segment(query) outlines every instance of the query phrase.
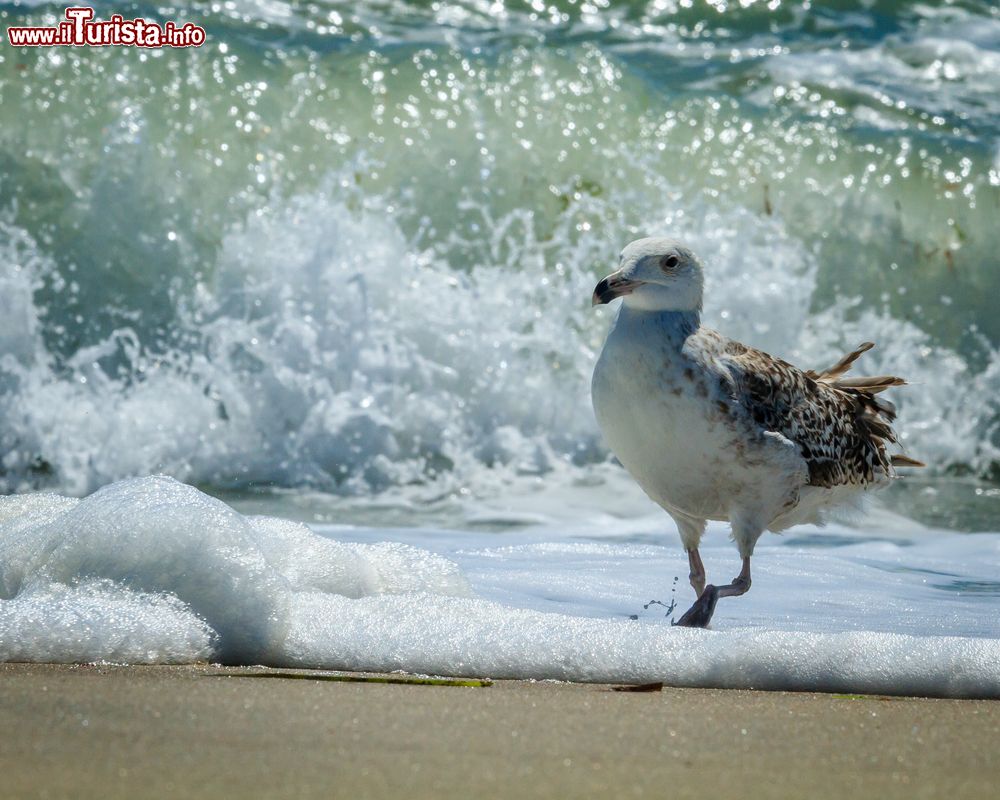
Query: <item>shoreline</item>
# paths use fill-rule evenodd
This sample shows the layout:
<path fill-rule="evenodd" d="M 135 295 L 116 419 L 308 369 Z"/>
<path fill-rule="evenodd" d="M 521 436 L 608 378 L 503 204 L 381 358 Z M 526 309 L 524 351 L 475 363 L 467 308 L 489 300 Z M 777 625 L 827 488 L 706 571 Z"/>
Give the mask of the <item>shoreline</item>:
<path fill-rule="evenodd" d="M 479 685 L 413 685 L 407 676 L 209 665 L 171 666 L 56 665 L 0 663 L 0 722 L 7 732 L 0 750 L 5 797 L 180 797 L 198 795 L 265 797 L 423 797 L 516 796 L 527 798 L 634 796 L 702 797 L 735 791 L 748 796 L 834 798 L 852 791 L 882 797 L 988 796 L 1000 778 L 1000 701 L 677 688 L 614 692 L 609 685 L 497 680 Z"/>

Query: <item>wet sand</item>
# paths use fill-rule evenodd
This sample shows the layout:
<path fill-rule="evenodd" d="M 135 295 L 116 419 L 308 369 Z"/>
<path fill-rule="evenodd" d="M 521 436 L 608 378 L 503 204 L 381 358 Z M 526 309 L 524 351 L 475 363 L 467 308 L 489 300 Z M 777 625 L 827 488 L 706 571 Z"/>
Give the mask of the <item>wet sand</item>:
<path fill-rule="evenodd" d="M 261 668 L 56 666 L 0 664 L 0 794 L 4 798 L 190 797 L 399 798 L 737 797 L 844 798 L 990 797 L 1000 781 L 1000 702 L 664 688 L 648 692 L 617 692 L 606 686 L 505 681 L 482 687 L 435 686 L 291 679 Z"/>

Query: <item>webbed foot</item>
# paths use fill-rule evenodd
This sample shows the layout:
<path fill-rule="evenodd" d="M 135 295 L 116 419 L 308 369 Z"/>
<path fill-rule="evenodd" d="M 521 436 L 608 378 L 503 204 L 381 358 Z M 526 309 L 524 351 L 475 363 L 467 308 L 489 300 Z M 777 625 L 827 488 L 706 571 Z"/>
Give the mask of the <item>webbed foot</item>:
<path fill-rule="evenodd" d="M 690 609 L 677 621 L 672 623 L 676 626 L 704 628 L 708 626 L 714 613 L 719 595 L 719 589 L 712 585 L 708 585 Z"/>

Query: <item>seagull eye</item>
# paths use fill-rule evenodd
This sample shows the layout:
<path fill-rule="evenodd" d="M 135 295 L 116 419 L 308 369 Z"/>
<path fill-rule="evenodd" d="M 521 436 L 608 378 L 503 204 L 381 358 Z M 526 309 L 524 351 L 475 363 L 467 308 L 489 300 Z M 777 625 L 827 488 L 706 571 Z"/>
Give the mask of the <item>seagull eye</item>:
<path fill-rule="evenodd" d="M 665 270 L 672 269 L 676 268 L 679 263 L 679 258 L 675 255 L 671 254 L 663 258 L 661 262 L 661 267 Z"/>

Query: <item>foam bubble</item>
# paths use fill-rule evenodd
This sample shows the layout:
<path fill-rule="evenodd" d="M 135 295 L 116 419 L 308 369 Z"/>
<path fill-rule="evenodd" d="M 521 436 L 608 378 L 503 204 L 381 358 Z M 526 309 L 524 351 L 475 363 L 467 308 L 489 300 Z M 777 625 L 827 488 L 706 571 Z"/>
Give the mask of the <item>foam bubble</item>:
<path fill-rule="evenodd" d="M 326 541 L 299 524 L 243 517 L 223 503 L 171 479 L 159 477 L 123 481 L 109 486 L 78 502 L 54 496 L 1 497 L 0 578 L 7 630 L 0 639 L 18 642 L 13 652 L 25 657 L 34 652 L 25 632 L 35 625 L 40 630 L 36 660 L 47 660 L 63 641 L 69 646 L 63 660 L 110 658 L 123 647 L 101 638 L 124 636 L 113 620 L 135 616 L 125 628 L 151 634 L 150 652 L 194 652 L 192 642 L 209 629 L 217 636 L 216 656 L 227 662 L 253 663 L 278 659 L 289 624 L 288 604 L 294 591 L 317 590 L 351 596 L 420 589 L 462 593 L 469 591 L 454 566 L 439 557 L 401 545 L 349 546 Z M 78 602 L 80 619 L 94 626 L 94 635 L 71 641 L 57 629 Z M 183 628 L 185 638 L 174 651 L 164 651 L 155 641 Z M 43 610 L 51 604 L 55 630 L 48 629 Z M 165 608 L 164 628 L 156 631 L 156 615 Z M 105 611 L 93 612 L 108 596 L 113 601 Z M 135 652 L 135 644 L 126 645 L 123 652 Z M 191 630 L 191 618 L 202 621 Z"/>
<path fill-rule="evenodd" d="M 584 681 L 639 682 L 662 680 L 676 685 L 908 693 L 948 696 L 1000 696 L 1000 642 L 969 622 L 985 608 L 976 598 L 977 586 L 987 601 L 994 583 L 976 577 L 994 569 L 1000 554 L 1000 536 L 960 537 L 905 548 L 889 543 L 838 548 L 848 556 L 833 558 L 830 552 L 760 549 L 760 589 L 741 601 L 737 610 L 765 627 L 741 625 L 735 603 L 717 614 L 718 631 L 675 629 L 657 612 L 635 622 L 622 613 L 640 593 L 659 588 L 681 551 L 615 539 L 601 543 L 540 539 L 559 535 L 551 528 L 507 537 L 507 545 L 482 549 L 483 539 L 459 532 L 429 539 L 426 530 L 397 534 L 439 543 L 451 557 L 398 541 L 377 541 L 378 531 L 342 529 L 339 541 L 297 523 L 262 517 L 243 517 L 221 502 L 168 478 L 145 478 L 115 483 L 80 501 L 48 495 L 0 498 L 0 660 L 69 662 L 103 660 L 177 664 L 209 658 L 234 663 Z M 970 596 L 936 608 L 937 596 L 917 579 L 921 574 L 945 577 Z M 929 570 L 943 558 L 941 547 L 948 551 L 954 569 L 968 569 L 969 579 Z M 710 544 L 704 552 L 709 569 L 717 570 L 721 554 Z M 916 635 L 902 631 L 955 632 L 964 628 L 969 635 Z M 874 621 L 880 629 L 844 631 L 844 627 Z M 927 624 L 926 611 L 932 607 L 940 624 Z M 345 532 L 372 541 L 344 541 Z"/>
<path fill-rule="evenodd" d="M 290 632 L 286 656 L 292 665 L 380 671 L 403 670 L 422 673 L 503 678 L 642 683 L 660 681 L 679 686 L 976 697 L 1000 697 L 1000 641 L 946 637 L 920 637 L 871 632 L 830 634 L 778 631 L 695 631 L 666 626 L 580 618 L 507 607 L 496 603 L 440 598 L 337 600 L 307 595 L 296 598 L 296 624 Z"/>
<path fill-rule="evenodd" d="M 180 664 L 218 659 L 216 632 L 175 596 L 132 591 L 115 582 L 94 580 L 67 585 L 56 582 L 28 587 L 11 599 L 0 600 L 0 661 L 56 663 L 113 662 L 139 664 Z"/>

